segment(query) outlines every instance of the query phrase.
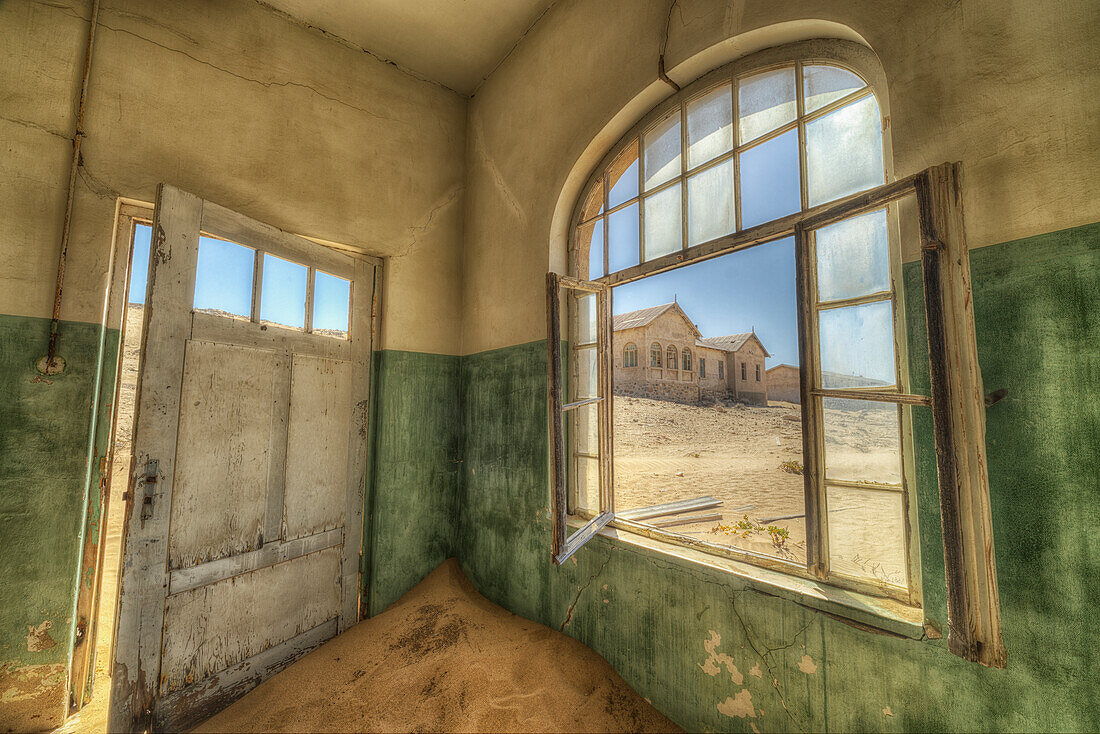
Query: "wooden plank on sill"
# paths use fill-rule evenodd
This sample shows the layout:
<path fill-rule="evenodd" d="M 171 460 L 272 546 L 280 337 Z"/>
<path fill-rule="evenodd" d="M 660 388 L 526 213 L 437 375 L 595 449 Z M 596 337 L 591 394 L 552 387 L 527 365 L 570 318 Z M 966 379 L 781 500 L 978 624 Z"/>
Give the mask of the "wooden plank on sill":
<path fill-rule="evenodd" d="M 623 511 L 616 513 L 618 517 L 636 521 L 694 511 L 714 508 L 722 505 L 723 501 L 710 496 L 700 497 Z"/>
<path fill-rule="evenodd" d="M 722 513 L 706 513 L 708 514 L 683 516 L 666 519 L 658 519 L 648 523 L 655 527 L 664 528 L 706 522 L 716 522 L 722 519 Z"/>

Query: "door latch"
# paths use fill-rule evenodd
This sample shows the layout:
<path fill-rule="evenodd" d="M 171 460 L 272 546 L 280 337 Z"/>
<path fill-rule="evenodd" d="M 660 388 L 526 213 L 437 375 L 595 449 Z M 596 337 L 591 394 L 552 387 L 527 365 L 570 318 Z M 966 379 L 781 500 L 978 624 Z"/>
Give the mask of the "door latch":
<path fill-rule="evenodd" d="M 158 478 L 159 464 L 158 460 L 150 459 L 146 463 L 142 480 L 144 488 L 141 513 L 140 517 L 143 523 L 152 517 L 153 513 Z"/>

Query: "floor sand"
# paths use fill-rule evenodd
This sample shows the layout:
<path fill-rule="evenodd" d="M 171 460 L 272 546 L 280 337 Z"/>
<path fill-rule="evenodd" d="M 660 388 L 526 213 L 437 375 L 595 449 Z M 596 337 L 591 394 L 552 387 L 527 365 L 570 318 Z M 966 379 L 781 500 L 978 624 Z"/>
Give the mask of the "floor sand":
<path fill-rule="evenodd" d="M 630 688 L 603 658 L 577 640 L 510 613 L 479 595 L 451 558 L 386 611 L 355 626 L 298 661 L 198 727 L 197 732 L 369 731 L 676 731 L 680 730 Z"/>

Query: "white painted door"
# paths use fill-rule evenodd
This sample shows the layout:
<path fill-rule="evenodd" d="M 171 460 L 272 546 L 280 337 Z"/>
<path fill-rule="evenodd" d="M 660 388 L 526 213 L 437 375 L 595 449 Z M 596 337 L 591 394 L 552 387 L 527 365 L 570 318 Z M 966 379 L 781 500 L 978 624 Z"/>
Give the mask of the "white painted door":
<path fill-rule="evenodd" d="M 164 184 L 158 187 L 135 421 L 133 469 L 127 503 L 109 730 L 176 730 L 190 726 L 232 701 L 300 655 L 357 622 L 371 360 L 376 324 L 381 261 L 333 250 L 257 222 Z M 346 323 L 338 323 L 342 302 L 347 301 Z"/>

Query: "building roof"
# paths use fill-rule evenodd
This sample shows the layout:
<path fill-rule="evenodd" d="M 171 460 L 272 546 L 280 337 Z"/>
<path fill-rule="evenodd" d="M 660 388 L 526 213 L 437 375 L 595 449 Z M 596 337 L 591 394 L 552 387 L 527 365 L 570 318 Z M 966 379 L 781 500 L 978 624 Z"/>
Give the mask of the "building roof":
<path fill-rule="evenodd" d="M 673 302 L 621 314 L 613 316 L 613 331 L 642 327 L 652 323 L 657 317 L 674 308 L 694 332 L 698 337 L 699 333 L 692 321 L 677 303 Z"/>
<path fill-rule="evenodd" d="M 783 363 L 778 365 L 775 365 L 767 369 L 766 372 L 772 372 L 773 370 L 777 370 L 781 368 L 785 368 L 790 370 L 799 371 L 799 367 L 789 364 Z"/>
<path fill-rule="evenodd" d="M 736 334 L 717 337 L 701 338 L 697 340 L 697 345 L 707 347 L 718 349 L 730 352 L 735 352 L 739 350 L 751 339 L 756 341 L 767 357 L 771 356 L 758 337 L 754 332 Z"/>

